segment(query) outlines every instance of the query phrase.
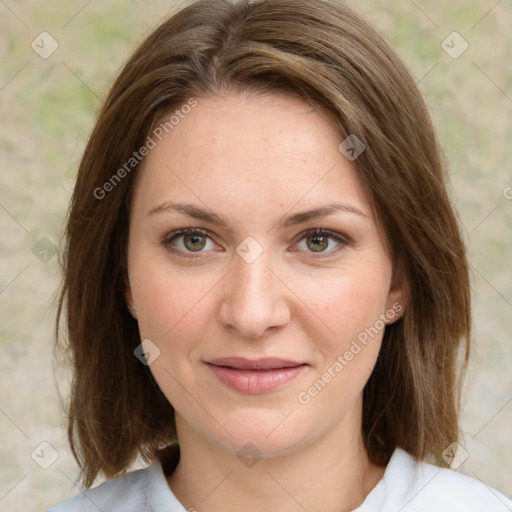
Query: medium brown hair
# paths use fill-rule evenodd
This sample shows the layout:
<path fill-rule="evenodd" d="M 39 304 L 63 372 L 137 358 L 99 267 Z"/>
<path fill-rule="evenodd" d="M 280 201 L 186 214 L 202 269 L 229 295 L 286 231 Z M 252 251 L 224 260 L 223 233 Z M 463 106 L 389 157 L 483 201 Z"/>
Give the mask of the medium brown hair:
<path fill-rule="evenodd" d="M 396 268 L 402 268 L 409 299 L 402 319 L 386 327 L 379 357 L 363 393 L 363 438 L 371 460 L 378 465 L 386 465 L 394 449 L 399 446 L 419 460 L 430 460 L 443 467 L 442 450 L 459 438 L 458 419 L 462 375 L 468 360 L 470 333 L 470 299 L 468 263 L 458 221 L 447 192 L 445 163 L 425 103 L 408 70 L 380 34 L 338 0 L 261 0 L 251 1 L 203 0 L 186 7 L 160 25 L 135 51 L 109 90 L 83 154 L 69 210 L 62 258 L 63 282 L 58 301 L 56 347 L 67 348 L 72 360 L 73 380 L 68 411 L 68 438 L 85 486 L 90 486 L 101 471 L 109 479 L 125 472 L 139 454 L 148 463 L 160 447 L 177 441 L 173 410 L 149 371 L 133 354 L 140 341 L 137 323 L 127 311 L 124 292 L 127 277 L 126 260 L 130 202 L 138 166 L 127 172 L 100 199 L 98 192 L 144 143 L 156 122 L 190 99 L 231 89 L 242 91 L 284 92 L 321 106 L 334 115 L 339 127 L 340 142 L 350 135 L 356 135 L 367 148 L 354 162 L 359 178 L 372 199 Z M 59 342 L 59 319 L 65 313 L 68 338 Z"/>

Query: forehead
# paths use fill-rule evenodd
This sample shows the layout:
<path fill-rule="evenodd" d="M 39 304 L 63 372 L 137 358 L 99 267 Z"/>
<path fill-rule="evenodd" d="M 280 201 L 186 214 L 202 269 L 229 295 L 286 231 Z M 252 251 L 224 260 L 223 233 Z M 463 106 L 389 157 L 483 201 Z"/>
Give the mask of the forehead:
<path fill-rule="evenodd" d="M 138 172 L 136 194 L 145 205 L 171 199 L 199 199 L 208 204 L 230 199 L 260 208 L 262 199 L 292 208 L 292 202 L 300 200 L 305 204 L 312 201 L 347 201 L 362 209 L 367 200 L 353 164 L 342 155 L 338 148 L 342 138 L 333 116 L 323 109 L 313 107 L 300 99 L 280 93 L 251 96 L 240 93 L 233 93 L 221 96 L 195 97 L 197 105 L 156 141 L 156 145 L 145 158 Z"/>
<path fill-rule="evenodd" d="M 329 145 L 335 153 L 340 138 L 331 119 L 327 117 L 327 113 L 313 108 L 307 103 L 297 98 L 279 93 L 251 96 L 240 93 L 227 95 L 198 98 L 196 108 L 173 131 L 175 144 L 183 147 L 183 157 L 196 162 L 203 162 L 211 158 L 231 160 L 239 162 L 244 161 L 244 169 L 248 172 L 262 161 L 275 158 L 294 160 L 317 160 Z M 193 148 L 197 151 L 186 151 Z"/>

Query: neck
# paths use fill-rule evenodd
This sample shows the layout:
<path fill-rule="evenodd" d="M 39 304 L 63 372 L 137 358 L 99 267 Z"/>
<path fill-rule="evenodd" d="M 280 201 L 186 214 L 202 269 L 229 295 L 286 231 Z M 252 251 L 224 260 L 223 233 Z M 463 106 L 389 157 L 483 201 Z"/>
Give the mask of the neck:
<path fill-rule="evenodd" d="M 382 477 L 385 468 L 376 466 L 369 461 L 361 435 L 347 435 L 345 425 L 354 424 L 349 421 L 343 421 L 319 440 L 280 457 L 262 458 L 250 467 L 243 465 L 235 453 L 209 441 L 185 424 L 183 419 L 177 415 L 178 435 L 181 455 L 177 468 L 168 478 L 168 484 L 179 501 L 189 510 L 204 512 L 227 512 L 234 510 L 253 512 L 269 509 L 275 512 L 296 512 L 311 511 L 334 512 L 351 511 L 358 507 Z"/>

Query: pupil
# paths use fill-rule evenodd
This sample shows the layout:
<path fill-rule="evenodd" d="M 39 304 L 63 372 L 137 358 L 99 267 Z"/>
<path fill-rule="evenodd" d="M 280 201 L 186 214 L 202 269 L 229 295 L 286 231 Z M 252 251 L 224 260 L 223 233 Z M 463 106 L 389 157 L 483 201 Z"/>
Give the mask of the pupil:
<path fill-rule="evenodd" d="M 199 244 L 201 243 L 197 241 L 204 237 L 200 236 L 202 235 L 187 235 L 185 238 L 185 245 L 189 250 L 196 251 L 201 250 L 204 246 L 204 240 L 203 243 L 198 247 L 194 245 Z M 191 248 L 187 242 L 191 240 L 192 242 L 192 246 Z"/>
<path fill-rule="evenodd" d="M 327 247 L 328 243 L 327 241 L 327 237 L 318 235 L 313 237 L 312 238 L 312 239 L 316 245 L 313 245 L 309 248 L 312 248 L 315 252 L 319 252 Z M 316 249 L 320 248 L 320 250 Z"/>

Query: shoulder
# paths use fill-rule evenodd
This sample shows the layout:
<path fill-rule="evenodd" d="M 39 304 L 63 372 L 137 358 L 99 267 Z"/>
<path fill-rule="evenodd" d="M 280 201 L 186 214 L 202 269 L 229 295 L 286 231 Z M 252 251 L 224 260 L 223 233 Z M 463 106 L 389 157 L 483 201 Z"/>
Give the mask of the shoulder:
<path fill-rule="evenodd" d="M 179 446 L 171 445 L 160 451 L 149 467 L 131 472 L 113 479 L 109 480 L 94 488 L 88 489 L 48 510 L 47 512 L 96 512 L 100 511 L 111 512 L 184 512 L 183 508 L 168 486 L 165 475 L 171 473 L 176 467 L 179 457 Z"/>
<path fill-rule="evenodd" d="M 371 492 L 357 512 L 369 512 L 375 510 L 380 512 L 401 510 L 401 512 L 429 512 L 436 510 L 447 512 L 480 512 L 484 510 L 488 512 L 512 512 L 512 501 L 503 494 L 480 481 L 469 477 L 455 471 L 440 467 L 424 462 L 417 462 L 404 450 L 397 448 L 392 457 L 381 481 Z"/>
<path fill-rule="evenodd" d="M 512 511 L 512 502 L 506 496 L 477 479 L 471 478 L 455 471 L 425 463 L 419 463 L 414 488 L 414 494 L 411 498 L 411 510 L 415 509 L 414 502 L 422 502 L 424 510 L 432 510 L 433 506 L 436 510 L 456 511 L 475 511 L 500 512 Z M 406 506 L 404 512 L 408 510 Z"/>
<path fill-rule="evenodd" d="M 148 468 L 142 470 L 134 471 L 105 482 L 97 487 L 89 489 L 59 504 L 52 508 L 47 512 L 96 512 L 99 510 L 107 510 L 110 512 L 116 512 L 122 510 L 126 512 L 138 510 L 142 511 L 146 510 L 145 503 L 145 483 L 149 475 L 150 469 Z"/>

